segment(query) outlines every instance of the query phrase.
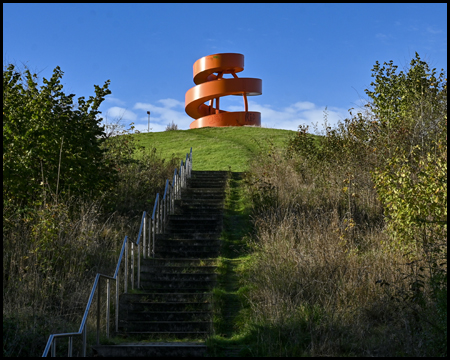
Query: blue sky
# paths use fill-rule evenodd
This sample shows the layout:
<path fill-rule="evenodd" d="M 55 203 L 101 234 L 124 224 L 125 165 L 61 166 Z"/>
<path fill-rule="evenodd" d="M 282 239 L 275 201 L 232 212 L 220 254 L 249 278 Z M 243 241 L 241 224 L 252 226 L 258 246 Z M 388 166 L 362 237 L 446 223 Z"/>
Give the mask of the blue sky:
<path fill-rule="evenodd" d="M 372 67 L 378 59 L 380 63 L 391 60 L 401 68 L 407 66 L 416 52 L 433 67 L 447 69 L 447 4 L 3 4 L 3 63 L 25 64 L 42 77 L 49 78 L 57 65 L 65 72 L 62 82 L 65 92 L 87 97 L 94 94 L 94 84 L 102 86 L 106 80 L 111 79 L 111 93 L 100 108 L 110 121 L 121 118 L 124 125 L 134 122 L 137 130 L 147 131 L 147 111 L 151 111 L 151 131 L 163 131 L 172 120 L 182 129 L 188 129 L 192 119 L 184 112 L 184 97 L 187 90 L 193 86 L 192 67 L 196 60 L 207 55 L 230 52 L 241 53 L 245 55 L 245 69 L 237 76 L 262 78 L 263 95 L 249 98 L 249 111 L 261 111 L 263 127 L 295 130 L 301 124 L 323 123 L 323 108 L 328 107 L 328 121 L 333 124 L 347 116 L 349 107 L 357 108 L 366 97 L 363 89 L 370 87 Z M 221 98 L 221 109 L 233 111 L 243 111 L 242 97 Z"/>

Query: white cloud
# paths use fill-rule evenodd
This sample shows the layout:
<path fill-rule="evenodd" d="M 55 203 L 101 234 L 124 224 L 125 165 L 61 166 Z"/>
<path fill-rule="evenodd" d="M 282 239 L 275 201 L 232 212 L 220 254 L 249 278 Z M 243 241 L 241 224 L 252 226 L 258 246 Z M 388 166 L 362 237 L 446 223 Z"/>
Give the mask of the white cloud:
<path fill-rule="evenodd" d="M 291 130 L 297 130 L 300 124 L 310 126 L 310 131 L 313 131 L 313 125 L 318 123 L 319 129 L 324 122 L 324 114 L 325 106 L 318 106 L 310 102 L 298 102 L 281 110 L 276 110 L 268 105 L 260 105 L 253 101 L 249 101 L 249 111 L 257 111 L 261 113 L 262 127 Z M 327 121 L 328 125 L 333 126 L 337 125 L 338 121 L 342 120 L 347 116 L 347 112 L 345 109 L 336 107 L 327 107 Z M 242 106 L 230 106 L 229 111 L 242 111 Z"/>
<path fill-rule="evenodd" d="M 140 131 L 147 131 L 148 127 L 148 116 L 146 112 L 150 110 L 150 123 L 151 131 L 154 132 L 164 131 L 167 125 L 173 122 L 178 125 L 178 129 L 189 129 L 189 125 L 193 120 L 184 112 L 184 103 L 175 99 L 164 99 L 156 101 L 164 106 L 159 106 L 148 103 L 143 103 L 139 102 L 135 104 L 133 108 L 136 110 L 141 110 L 145 111 L 136 123 L 136 128 Z M 179 107 L 179 110 L 173 109 Z"/>
<path fill-rule="evenodd" d="M 307 110 L 314 109 L 315 105 L 313 103 L 306 101 L 304 102 L 298 102 L 286 108 L 285 111 L 290 112 L 294 112 L 303 110 Z"/>
<path fill-rule="evenodd" d="M 184 107 L 184 102 L 179 101 L 174 99 L 169 98 L 167 99 L 162 99 L 157 101 L 161 103 L 167 108 L 171 108 L 179 106 L 180 107 Z"/>
<path fill-rule="evenodd" d="M 298 101 L 287 107 L 280 109 L 275 109 L 270 105 L 265 104 L 261 105 L 254 101 L 249 100 L 249 110 L 261 112 L 262 127 L 291 130 L 297 130 L 300 124 L 310 126 L 310 131 L 313 131 L 313 124 L 318 124 L 320 128 L 324 121 L 324 114 L 325 106 L 320 106 L 308 101 Z M 190 122 L 195 121 L 187 115 L 184 110 L 184 102 L 174 99 L 162 99 L 155 102 L 163 105 L 155 105 L 151 103 L 145 103 L 137 102 L 133 108 L 137 113 L 135 123 L 136 130 L 146 132 L 148 128 L 148 118 L 147 111 L 151 112 L 150 122 L 151 132 L 157 132 L 164 131 L 167 125 L 173 121 L 182 130 L 189 129 Z M 327 121 L 328 125 L 335 126 L 338 122 L 348 116 L 347 109 L 328 106 L 327 110 L 328 114 Z M 227 97 L 221 99 L 221 108 L 228 111 L 243 111 L 244 107 L 243 101 L 241 97 Z"/>
<path fill-rule="evenodd" d="M 109 120 L 113 121 L 117 119 L 121 119 L 123 121 L 127 122 L 132 122 L 136 121 L 137 117 L 135 113 L 124 108 L 118 107 L 111 107 L 106 111 L 105 115 Z"/>
<path fill-rule="evenodd" d="M 429 26 L 428 28 L 427 26 L 427 31 L 432 34 L 439 34 L 443 32 L 442 30 L 434 28 L 434 27 Z"/>
<path fill-rule="evenodd" d="M 111 95 L 109 95 L 105 97 L 105 101 L 107 102 L 111 102 L 111 103 L 123 106 L 125 105 L 125 102 Z"/>

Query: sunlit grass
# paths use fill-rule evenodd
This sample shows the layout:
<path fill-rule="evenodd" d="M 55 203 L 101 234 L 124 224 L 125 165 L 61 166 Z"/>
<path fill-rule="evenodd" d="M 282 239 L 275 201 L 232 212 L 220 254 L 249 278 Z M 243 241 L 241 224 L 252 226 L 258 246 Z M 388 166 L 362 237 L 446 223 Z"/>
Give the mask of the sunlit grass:
<path fill-rule="evenodd" d="M 250 127 L 224 127 L 220 128 L 206 128 L 187 130 L 170 131 L 154 133 L 143 133 L 134 135 L 141 145 L 147 147 L 155 147 L 162 158 L 169 158 L 173 155 L 178 158 L 184 159 L 189 149 L 193 147 L 193 170 L 202 171 L 227 171 L 240 172 L 249 170 L 249 161 L 263 149 L 267 150 L 271 144 L 278 148 L 285 148 L 288 140 L 296 132 L 287 130 Z"/>

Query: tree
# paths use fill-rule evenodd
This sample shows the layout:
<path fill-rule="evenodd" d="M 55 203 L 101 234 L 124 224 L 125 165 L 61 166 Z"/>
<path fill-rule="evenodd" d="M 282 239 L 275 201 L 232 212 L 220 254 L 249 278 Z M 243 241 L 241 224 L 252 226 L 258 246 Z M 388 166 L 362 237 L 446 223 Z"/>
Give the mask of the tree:
<path fill-rule="evenodd" d="M 88 196 L 108 187 L 114 173 L 104 156 L 105 151 L 101 145 L 105 138 L 104 129 L 100 124 L 101 119 L 97 119 L 98 110 L 105 96 L 111 93 L 108 87 L 111 81 L 107 80 L 102 88 L 94 84 L 95 96 L 90 96 L 87 101 L 82 97 L 78 98 L 78 105 L 73 103 L 74 94 L 66 95 L 60 82 L 63 74 L 60 68 L 56 67 L 50 80 L 43 78 L 43 84 L 38 90 L 37 75 L 27 70 L 20 74 L 11 63 L 3 72 L 3 193 L 4 201 L 16 201 L 24 205 L 37 201 L 44 189 L 50 190 L 57 195 L 62 192 L 83 196 Z"/>
<path fill-rule="evenodd" d="M 381 67 L 377 61 L 372 71 L 376 81 L 371 83 L 373 91 L 365 90 L 372 100 L 369 106 L 375 116 L 377 130 L 375 134 L 374 148 L 378 155 L 373 173 L 376 189 L 384 205 L 388 226 L 394 236 L 396 246 L 411 250 L 410 245 L 428 246 L 432 244 L 440 243 L 446 238 L 447 228 L 447 95 L 447 82 L 443 70 L 437 77 L 435 68 L 430 71 L 428 64 L 420 59 L 417 52 L 407 72 L 397 73 L 397 68 L 392 61 Z"/>
<path fill-rule="evenodd" d="M 376 137 L 379 145 L 385 144 L 388 157 L 392 156 L 392 152 L 397 148 L 406 154 L 411 153 L 418 144 L 421 149 L 421 154 L 425 155 L 427 151 L 433 151 L 442 135 L 442 123 L 443 117 L 447 112 L 447 83 L 443 69 L 438 77 L 435 68 L 431 70 L 426 62 L 422 61 L 417 52 L 407 72 L 401 71 L 397 73 L 398 66 L 394 65 L 392 60 L 382 66 L 377 61 L 372 70 L 372 76 L 376 80 L 370 84 L 374 90 L 364 90 L 371 100 L 368 106 L 375 116 L 377 124 L 377 133 Z"/>

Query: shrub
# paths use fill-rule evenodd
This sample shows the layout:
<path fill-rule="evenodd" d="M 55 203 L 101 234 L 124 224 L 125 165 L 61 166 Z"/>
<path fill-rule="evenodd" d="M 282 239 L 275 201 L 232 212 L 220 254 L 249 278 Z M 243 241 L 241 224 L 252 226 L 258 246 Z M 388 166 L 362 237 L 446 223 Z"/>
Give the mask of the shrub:
<path fill-rule="evenodd" d="M 173 122 L 175 121 L 173 121 L 167 125 L 165 129 L 165 131 L 173 131 L 178 130 L 178 125 Z"/>
<path fill-rule="evenodd" d="M 3 75 L 3 197 L 9 200 L 19 201 L 28 204 L 38 200 L 44 185 L 54 186 L 52 190 L 57 196 L 61 193 L 69 192 L 74 195 L 91 196 L 110 186 L 112 173 L 108 163 L 104 159 L 101 145 L 104 139 L 103 128 L 99 126 L 98 109 L 105 96 L 110 93 L 108 79 L 102 87 L 94 85 L 96 95 L 85 101 L 84 97 L 80 97 L 76 106 L 73 102 L 74 94 L 67 95 L 62 91 L 63 87 L 60 83 L 63 73 L 60 68 L 56 67 L 50 80 L 43 78 L 43 84 L 38 90 L 37 77 L 28 70 L 22 74 L 16 71 L 14 65 L 8 65 Z"/>
<path fill-rule="evenodd" d="M 300 126 L 297 135 L 290 140 L 287 153 L 271 149 L 255 159 L 248 177 L 248 191 L 252 194 L 254 227 L 252 262 L 246 273 L 245 283 L 252 284 L 248 297 L 252 310 L 250 324 L 258 338 L 251 350 L 252 354 L 277 356 L 332 355 L 385 355 L 446 356 L 447 312 L 447 255 L 446 244 L 447 232 L 446 81 L 442 72 L 438 77 L 416 54 L 407 73 L 396 73 L 396 66 L 391 62 L 382 67 L 377 63 L 373 70 L 373 91 L 365 90 L 372 101 L 355 114 L 350 109 L 350 116 L 333 129 L 326 124 L 321 138 L 317 142 L 308 132 L 308 128 Z"/>
<path fill-rule="evenodd" d="M 96 87 L 96 96 L 86 100 L 78 98 L 78 108 L 73 107 L 72 95 L 66 96 L 61 90 L 60 79 L 63 73 L 57 66 L 51 80 L 44 79 L 44 84 L 39 91 L 33 74 L 26 70 L 23 81 L 12 65 L 4 73 L 4 112 L 3 117 L 4 135 L 3 258 L 3 356 L 40 356 L 50 333 L 74 331 L 78 328 L 96 273 L 112 274 L 116 264 L 118 251 L 126 234 L 133 239 L 137 234 L 142 211 L 151 209 L 156 192 L 164 188 L 164 180 L 174 175 L 175 159 L 160 159 L 155 149 L 144 151 L 129 133 L 132 128 L 111 134 L 105 134 L 97 119 L 98 107 L 109 90 L 107 81 L 103 88 Z M 94 319 L 89 317 L 88 327 L 95 325 Z"/>

